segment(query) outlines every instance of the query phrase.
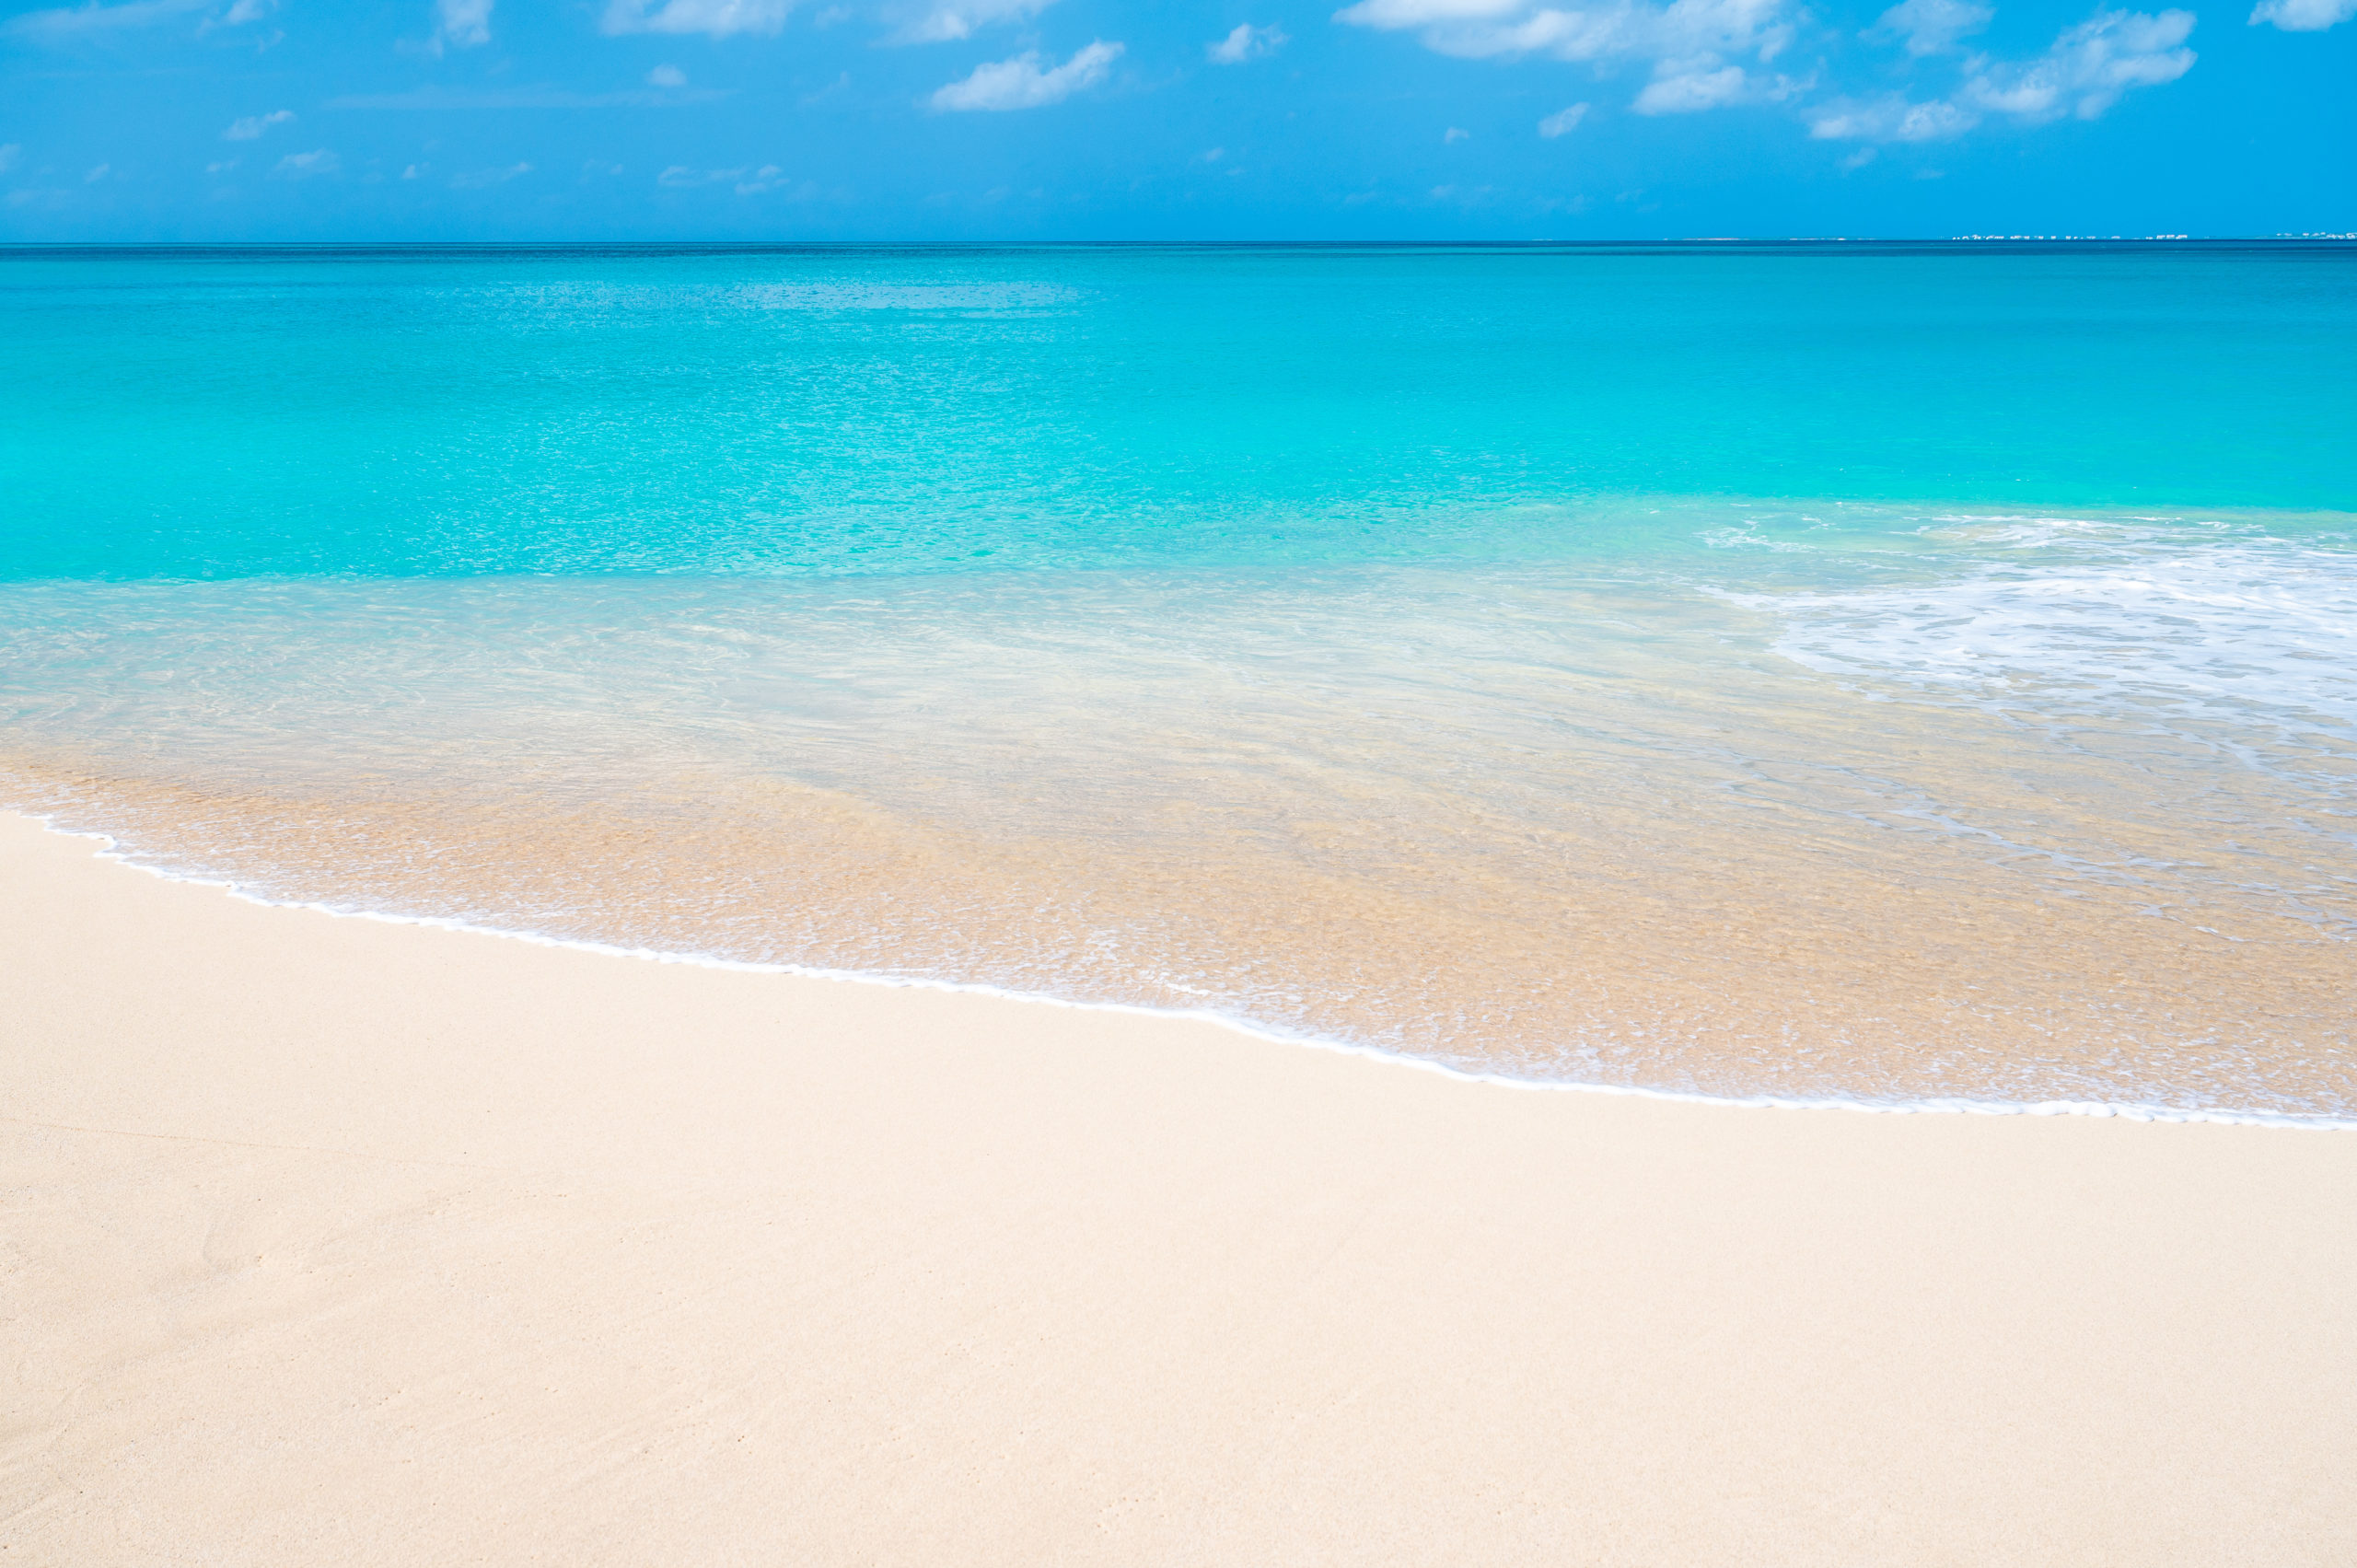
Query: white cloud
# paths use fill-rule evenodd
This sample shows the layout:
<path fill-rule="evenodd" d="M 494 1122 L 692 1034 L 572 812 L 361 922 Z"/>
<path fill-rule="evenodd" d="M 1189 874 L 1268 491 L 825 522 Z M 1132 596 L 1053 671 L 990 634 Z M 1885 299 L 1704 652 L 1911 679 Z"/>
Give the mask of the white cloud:
<path fill-rule="evenodd" d="M 1124 45 L 1096 41 L 1078 51 L 1064 64 L 1043 70 L 1036 50 L 1004 61 L 980 65 L 967 77 L 938 88 L 929 100 L 935 111 L 1014 110 L 1051 105 L 1102 80 L 1112 62 L 1123 52 Z"/>
<path fill-rule="evenodd" d="M 1626 0 L 1585 9 L 1534 6 L 1531 0 L 1362 0 L 1334 14 L 1338 21 L 1386 30 L 1422 29 L 1422 42 L 1437 52 L 1469 58 L 1512 57 L 1538 53 L 1577 62 L 1757 52 L 1762 61 L 1772 59 L 1792 37 L 1785 0 L 1676 0 L 1665 7 Z"/>
<path fill-rule="evenodd" d="M 1588 113 L 1591 105 L 1584 101 L 1570 106 L 1539 121 L 1537 128 L 1541 137 L 1551 139 L 1561 137 L 1577 127 Z"/>
<path fill-rule="evenodd" d="M 907 44 L 961 41 L 972 36 L 980 29 L 995 24 L 1028 19 L 1046 8 L 1053 0 L 935 0 L 929 4 L 894 6 L 887 9 L 887 18 L 897 24 L 884 41 L 889 43 Z"/>
<path fill-rule="evenodd" d="M 333 151 L 322 148 L 304 153 L 288 155 L 280 160 L 273 172 L 284 177 L 294 178 L 333 175 L 341 171 L 340 157 Z"/>
<path fill-rule="evenodd" d="M 1943 99 L 1913 103 L 1896 94 L 1870 100 L 1839 100 L 1810 112 L 1810 134 L 1816 139 L 1885 142 L 1920 142 L 1947 139 L 1963 134 L 1980 123 L 1980 114 Z"/>
<path fill-rule="evenodd" d="M 2322 31 L 2357 16 L 2357 0 L 2263 0 L 2250 15 L 2249 24 L 2270 23 L 2280 29 L 2289 31 Z"/>
<path fill-rule="evenodd" d="M 1449 127 L 1444 134 L 1444 145 L 1469 139 L 1471 133 L 1460 127 Z"/>
<path fill-rule="evenodd" d="M 2133 87 L 2162 85 L 2182 77 L 2197 60 L 2194 52 L 2182 47 L 2197 20 L 2191 12 L 2172 9 L 2156 14 L 2099 10 L 2087 21 L 2064 31 L 2043 55 L 2024 64 L 1980 64 L 1959 97 L 1969 105 L 2038 124 L 2071 113 L 2083 120 L 2096 119 Z"/>
<path fill-rule="evenodd" d="M 1714 69 L 1714 56 L 1700 62 L 1660 70 L 1632 103 L 1636 112 L 1651 115 L 1698 111 L 1738 103 L 1754 95 L 1754 86 L 1741 66 L 1728 65 Z"/>
<path fill-rule="evenodd" d="M 1676 0 L 1664 6 L 1643 0 L 1619 0 L 1583 8 L 1548 6 L 1530 0 L 1361 0 L 1334 14 L 1340 22 L 1386 30 L 1419 30 L 1421 42 L 1437 52 L 1463 58 L 1512 58 L 1538 54 L 1582 64 L 1650 63 L 1655 78 L 1640 94 L 1635 107 L 1644 113 L 1680 112 L 1789 96 L 1796 86 L 1783 77 L 1755 76 L 1737 62 L 1746 56 L 1765 66 L 1785 49 L 1794 31 L 1791 0 Z"/>
<path fill-rule="evenodd" d="M 214 0 L 134 0 L 110 6 L 91 0 L 89 4 L 27 12 L 0 24 L 0 33 L 52 43 L 95 33 L 152 26 L 174 17 L 207 9 Z"/>
<path fill-rule="evenodd" d="M 1861 35 L 1870 41 L 1901 41 L 1910 56 L 1921 57 L 1945 52 L 1955 48 L 1958 40 L 1980 31 L 1994 17 L 1994 9 L 1969 0 L 1906 0 L 1883 13 L 1875 25 Z"/>
<path fill-rule="evenodd" d="M 236 158 L 208 163 L 205 167 L 205 173 L 217 176 L 234 169 L 238 167 L 240 160 Z"/>
<path fill-rule="evenodd" d="M 155 26 L 177 17 L 214 10 L 219 0 L 129 0 L 113 6 L 91 0 L 83 5 L 29 11 L 0 23 L 0 35 L 26 38 L 39 42 L 64 43 L 81 37 Z M 235 0 L 226 7 L 199 20 L 199 33 L 215 27 L 238 26 L 260 19 L 274 8 L 274 0 Z"/>
<path fill-rule="evenodd" d="M 5 173 L 14 166 L 21 156 L 22 148 L 20 144 L 11 144 L 0 145 L 0 173 Z"/>
<path fill-rule="evenodd" d="M 462 172 L 453 176 L 448 184 L 454 189 L 482 189 L 502 184 L 532 171 L 534 167 L 526 161 L 511 166 Z"/>
<path fill-rule="evenodd" d="M 726 184 L 739 196 L 750 196 L 784 189 L 789 183 L 782 168 L 772 163 L 755 168 L 745 167 L 709 169 L 676 165 L 665 168 L 655 177 L 657 184 L 668 189 L 683 190 Z M 620 174 L 622 168 L 618 165 L 601 171 Z M 806 183 L 803 193 L 807 197 L 814 189 Z"/>
<path fill-rule="evenodd" d="M 222 134 L 223 140 L 250 140 L 259 138 L 272 126 L 290 122 L 297 118 L 291 110 L 280 110 L 262 115 L 242 117 L 233 122 Z"/>
<path fill-rule="evenodd" d="M 703 33 L 717 39 L 738 33 L 775 34 L 782 29 L 794 0 L 610 0 L 599 24 L 606 34 L 645 32 L 682 34 Z"/>
<path fill-rule="evenodd" d="M 2197 55 L 2181 46 L 2196 22 L 2192 13 L 2175 9 L 2155 15 L 2099 10 L 2089 20 L 2063 31 L 2044 53 L 2026 61 L 1999 62 L 1981 55 L 1967 61 L 1967 81 L 1952 98 L 1918 102 L 1894 93 L 1865 100 L 1841 99 L 1820 106 L 1808 114 L 1811 136 L 1817 139 L 1917 143 L 1952 139 L 1975 128 L 1990 114 L 2002 114 L 2026 124 L 2041 124 L 2071 114 L 2086 121 L 2100 117 L 2131 88 L 2173 82 L 2192 67 Z"/>
<path fill-rule="evenodd" d="M 649 85 L 658 88 L 678 88 L 686 87 L 688 79 L 684 72 L 677 66 L 668 64 L 659 64 L 648 72 L 645 79 Z"/>
<path fill-rule="evenodd" d="M 83 180 L 87 184 L 98 182 L 107 177 L 110 171 L 110 164 L 101 163 L 87 170 Z"/>
<path fill-rule="evenodd" d="M 437 52 L 444 45 L 470 49 L 488 43 L 491 37 L 489 24 L 494 0 L 435 0 L 436 26 L 432 46 Z"/>
<path fill-rule="evenodd" d="M 636 88 L 607 93 L 581 93 L 544 87 L 478 89 L 449 89 L 429 86 L 399 93 L 343 95 L 329 100 L 326 107 L 342 110 L 401 110 L 586 109 L 612 107 L 661 108 L 712 101 L 729 96 L 727 90 L 708 88 L 665 90 Z"/>
<path fill-rule="evenodd" d="M 1272 54 L 1289 41 L 1289 36 L 1274 24 L 1263 27 L 1240 24 L 1223 39 L 1205 46 L 1206 56 L 1213 63 L 1222 64 L 1239 64 Z"/>

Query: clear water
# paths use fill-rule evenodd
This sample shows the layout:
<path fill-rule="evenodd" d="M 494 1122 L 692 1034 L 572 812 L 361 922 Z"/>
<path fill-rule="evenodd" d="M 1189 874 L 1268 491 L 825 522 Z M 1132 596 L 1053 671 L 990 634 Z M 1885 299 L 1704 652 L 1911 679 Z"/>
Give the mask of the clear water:
<path fill-rule="evenodd" d="M 2340 1119 L 2357 1107 L 2357 247 L 2321 246 L 0 252 L 0 792 L 168 865 L 299 898 L 658 949 L 1180 1007 L 1519 1076 L 1737 1096 L 2112 1104 Z"/>

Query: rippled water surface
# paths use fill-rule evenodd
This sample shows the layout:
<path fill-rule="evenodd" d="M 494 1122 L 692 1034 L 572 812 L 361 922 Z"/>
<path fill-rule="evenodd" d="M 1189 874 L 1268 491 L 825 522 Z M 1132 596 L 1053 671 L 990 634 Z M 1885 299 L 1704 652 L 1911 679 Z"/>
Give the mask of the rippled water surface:
<path fill-rule="evenodd" d="M 657 949 L 1193 1009 L 1520 1076 L 1744 1096 L 2120 1104 L 2302 1116 L 2357 1114 L 2357 255 L 2310 247 L 1999 251 L 1922 249 L 23 254 L 0 257 L 0 308 L 17 371 L 0 390 L 0 791 L 164 865 L 292 897 Z"/>

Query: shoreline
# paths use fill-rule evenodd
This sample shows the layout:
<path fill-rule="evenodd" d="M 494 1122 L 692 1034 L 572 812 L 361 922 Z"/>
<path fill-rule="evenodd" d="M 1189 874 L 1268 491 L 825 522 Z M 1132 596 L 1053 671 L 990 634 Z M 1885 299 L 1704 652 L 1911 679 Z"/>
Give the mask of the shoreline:
<path fill-rule="evenodd" d="M 28 1562 L 313 1563 L 769 1562 L 900 1563 L 1724 1563 L 2339 1564 L 2357 1553 L 2357 1143 L 2239 1126 L 2065 1116 L 1778 1116 L 1619 1094 L 1519 1094 L 1335 1051 L 1284 1049 L 1203 1021 L 664 963 L 257 903 L 123 866 L 27 819 L 0 818 L 0 1187 L 9 1217 L 0 1323 L 18 1395 L 0 1421 L 0 1536 Z"/>
<path fill-rule="evenodd" d="M 180 872 L 142 859 L 105 831 L 63 827 L 41 812 L 0 808 L 0 818 L 14 817 L 53 835 L 99 843 L 95 858 L 178 884 L 208 889 L 259 907 L 478 935 L 603 957 L 737 973 L 769 975 L 902 990 L 927 991 L 1115 1016 L 1158 1018 L 1207 1024 L 1260 1042 L 1354 1057 L 1497 1088 L 1626 1097 L 1672 1103 L 1749 1109 L 1855 1112 L 1878 1115 L 2065 1116 L 2146 1122 L 2249 1126 L 2326 1132 L 2357 1131 L 2357 1117 L 2301 1116 L 2262 1111 L 2180 1108 L 2135 1102 L 2090 1101 L 1880 1100 L 1843 1098 L 1735 1097 L 1620 1085 L 1528 1078 L 1473 1071 L 1434 1059 L 1273 1028 L 1217 1011 L 1160 1008 L 1136 1004 L 1092 1002 L 989 984 L 733 959 L 714 955 L 633 947 L 475 923 L 452 917 L 403 914 L 308 900 L 272 898 L 230 880 Z"/>

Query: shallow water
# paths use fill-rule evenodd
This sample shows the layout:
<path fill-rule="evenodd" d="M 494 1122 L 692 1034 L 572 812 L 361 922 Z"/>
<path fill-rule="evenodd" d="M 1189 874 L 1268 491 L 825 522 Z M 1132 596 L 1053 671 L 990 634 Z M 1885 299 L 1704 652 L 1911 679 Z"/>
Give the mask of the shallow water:
<path fill-rule="evenodd" d="M 2356 1111 L 2357 518 L 2351 518 L 2357 255 L 2312 249 L 2029 252 L 1083 250 L 379 256 L 9 256 L 0 277 L 15 352 L 0 598 L 0 789 L 162 865 L 295 898 L 656 949 L 1189 1008 L 1516 1076 L 1747 1097 L 2117 1104 L 2338 1118 Z"/>

